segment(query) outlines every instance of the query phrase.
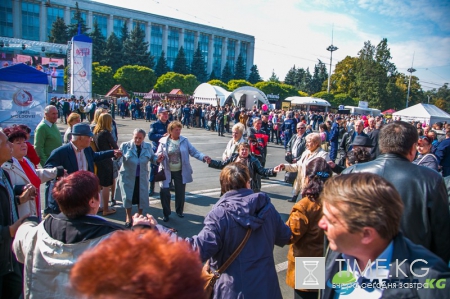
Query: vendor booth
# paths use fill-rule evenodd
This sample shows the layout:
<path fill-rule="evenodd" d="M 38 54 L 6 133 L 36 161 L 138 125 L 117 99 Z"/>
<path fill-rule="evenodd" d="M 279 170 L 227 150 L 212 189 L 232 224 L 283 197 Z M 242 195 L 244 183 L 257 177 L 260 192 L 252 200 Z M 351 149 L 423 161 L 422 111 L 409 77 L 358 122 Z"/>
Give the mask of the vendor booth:
<path fill-rule="evenodd" d="M 306 97 L 292 96 L 294 97 L 289 97 L 285 99 L 285 101 L 289 101 L 291 104 L 291 109 L 294 107 L 301 110 L 306 111 L 311 111 L 324 112 L 328 111 L 328 107 L 331 107 L 331 104 L 327 101 L 323 99 L 311 97 Z"/>
<path fill-rule="evenodd" d="M 201 83 L 195 90 L 193 95 L 195 104 L 206 104 L 214 106 L 221 105 L 219 106 L 224 106 L 227 99 L 231 93 L 223 88 L 221 87 L 212 85 L 208 83 Z"/>
<path fill-rule="evenodd" d="M 24 64 L 17 64 L 15 65 L 0 69 L 0 127 L 4 128 L 16 124 L 24 124 L 30 127 L 33 135 L 36 127 L 43 118 L 44 114 L 44 109 L 46 105 L 48 81 L 47 74 L 33 68 Z"/>
<path fill-rule="evenodd" d="M 437 122 L 445 122 L 450 123 L 450 114 L 447 113 L 434 105 L 428 104 L 424 104 L 420 103 L 420 104 L 415 105 L 394 113 L 392 115 L 394 119 L 398 119 L 400 117 L 402 121 L 410 122 L 411 121 L 419 121 L 422 123 L 426 123 L 427 125 L 431 125 Z"/>

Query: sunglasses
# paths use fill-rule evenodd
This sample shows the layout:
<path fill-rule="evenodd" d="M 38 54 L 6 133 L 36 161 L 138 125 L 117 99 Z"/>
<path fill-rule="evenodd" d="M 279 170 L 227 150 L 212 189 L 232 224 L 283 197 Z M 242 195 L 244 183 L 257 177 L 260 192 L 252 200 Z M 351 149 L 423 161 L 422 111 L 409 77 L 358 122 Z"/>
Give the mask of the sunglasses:
<path fill-rule="evenodd" d="M 424 140 L 429 144 L 433 143 L 432 142 L 431 139 L 427 136 L 419 136 L 419 140 Z"/>

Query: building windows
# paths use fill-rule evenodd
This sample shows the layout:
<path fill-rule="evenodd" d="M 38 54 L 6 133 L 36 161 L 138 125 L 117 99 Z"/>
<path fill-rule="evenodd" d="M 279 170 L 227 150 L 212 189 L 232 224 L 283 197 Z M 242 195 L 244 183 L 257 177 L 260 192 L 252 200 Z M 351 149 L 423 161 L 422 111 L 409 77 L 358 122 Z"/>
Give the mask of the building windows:
<path fill-rule="evenodd" d="M 213 48 L 214 46 L 213 59 L 213 69 L 216 76 L 220 77 L 222 72 L 221 66 L 222 62 L 222 48 L 223 38 L 221 37 L 216 36 L 214 37 L 214 41 Z"/>
<path fill-rule="evenodd" d="M 162 27 L 159 25 L 153 25 L 152 23 L 151 30 L 151 35 L 150 48 L 151 56 L 152 54 L 155 58 L 155 62 L 156 64 L 158 60 L 161 55 L 162 49 L 162 37 L 163 39 Z"/>
<path fill-rule="evenodd" d="M 209 35 L 201 33 L 200 32 L 199 38 L 198 45 L 202 53 L 204 60 L 207 65 L 208 62 L 208 57 L 209 39 Z"/>
<path fill-rule="evenodd" d="M 241 42 L 240 53 L 242 57 L 245 64 L 246 66 L 247 62 L 247 56 L 248 44 L 244 42 Z"/>
<path fill-rule="evenodd" d="M 77 20 L 75 18 L 76 10 L 71 10 L 71 24 L 73 24 L 77 23 Z M 81 12 L 80 10 L 80 14 L 82 21 L 83 19 L 84 24 L 87 25 L 86 18 L 86 12 Z"/>
<path fill-rule="evenodd" d="M 115 34 L 119 39 L 122 39 L 122 27 L 124 26 L 125 22 L 125 20 L 123 19 L 114 18 L 113 23 L 113 31 Z"/>
<path fill-rule="evenodd" d="M 179 29 L 177 28 L 169 27 L 167 45 L 167 51 L 166 55 L 168 67 L 172 69 L 176 57 L 178 53 L 179 47 Z"/>
<path fill-rule="evenodd" d="M 99 28 L 101 33 L 102 33 L 103 37 L 107 38 L 107 26 L 108 20 L 107 16 L 97 14 L 93 14 L 93 23 L 97 22 L 97 24 Z M 91 28 L 91 32 L 92 30 L 94 28 Z"/>
<path fill-rule="evenodd" d="M 139 26 L 141 30 L 145 33 L 146 31 L 146 25 L 145 23 L 133 21 L 133 29 L 137 26 Z"/>
<path fill-rule="evenodd" d="M 236 40 L 232 40 L 230 39 L 228 40 L 227 51 L 227 61 L 232 71 L 234 70 L 236 57 L 235 52 L 236 44 Z"/>
<path fill-rule="evenodd" d="M 22 38 L 32 40 L 39 40 L 39 4 L 24 2 L 22 2 Z"/>
<path fill-rule="evenodd" d="M 53 24 L 59 16 L 62 19 L 64 19 L 64 10 L 63 8 L 53 7 L 47 7 L 47 33 L 46 40 L 48 40 L 48 36 L 50 36 L 53 25 Z"/>
<path fill-rule="evenodd" d="M 9 37 L 13 37 L 13 23 L 12 4 L 12 0 L 4 0 L 0 1 L 0 36 Z"/>
<path fill-rule="evenodd" d="M 195 40 L 195 33 L 191 31 L 185 31 L 184 36 L 184 49 L 187 62 L 188 66 L 191 66 L 193 60 L 193 56 L 196 49 L 195 48 L 194 42 Z"/>

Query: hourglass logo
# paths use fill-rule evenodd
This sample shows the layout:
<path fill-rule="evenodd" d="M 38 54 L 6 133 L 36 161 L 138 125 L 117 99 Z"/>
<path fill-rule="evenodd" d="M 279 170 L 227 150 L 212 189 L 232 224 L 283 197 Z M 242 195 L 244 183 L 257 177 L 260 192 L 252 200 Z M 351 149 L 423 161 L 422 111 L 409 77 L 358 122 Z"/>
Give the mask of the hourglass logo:
<path fill-rule="evenodd" d="M 325 257 L 295 257 L 295 289 L 325 289 Z"/>

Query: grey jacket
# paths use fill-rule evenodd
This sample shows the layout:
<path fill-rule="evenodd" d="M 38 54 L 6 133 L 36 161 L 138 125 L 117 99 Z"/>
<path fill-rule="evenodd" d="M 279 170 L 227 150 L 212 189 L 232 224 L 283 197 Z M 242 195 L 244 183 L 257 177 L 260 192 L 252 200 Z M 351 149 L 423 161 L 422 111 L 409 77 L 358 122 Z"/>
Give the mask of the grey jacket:
<path fill-rule="evenodd" d="M 190 164 L 189 155 L 203 162 L 204 154 L 200 152 L 189 142 L 187 138 L 180 136 L 180 143 L 181 161 L 182 165 L 181 170 L 183 180 L 183 184 L 189 183 L 193 181 L 192 174 L 193 170 Z M 165 181 L 160 182 L 160 187 L 165 188 L 169 188 L 169 184 L 171 180 L 171 175 L 169 163 L 168 150 L 168 145 L 167 141 L 169 136 L 167 136 L 160 139 L 160 143 L 156 154 L 158 157 L 161 153 L 164 155 L 164 159 L 161 163 L 159 169 L 164 168 L 166 179 Z"/>

